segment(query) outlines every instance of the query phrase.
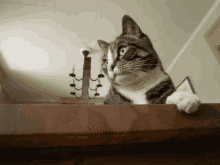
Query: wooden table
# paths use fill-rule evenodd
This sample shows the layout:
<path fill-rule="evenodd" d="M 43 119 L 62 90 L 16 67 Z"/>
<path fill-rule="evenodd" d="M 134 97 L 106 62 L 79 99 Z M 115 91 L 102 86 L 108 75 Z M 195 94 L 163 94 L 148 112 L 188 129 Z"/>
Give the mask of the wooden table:
<path fill-rule="evenodd" d="M 102 156 L 99 161 L 110 160 L 111 156 L 120 154 L 122 156 L 115 159 L 122 159 L 123 155 L 132 158 L 142 160 L 145 158 L 150 161 L 157 161 L 158 155 L 164 163 L 170 157 L 173 163 L 178 164 L 174 158 L 189 159 L 194 153 L 202 154 L 204 159 L 209 157 L 209 160 L 217 161 L 219 148 L 218 144 L 220 131 L 220 104 L 202 104 L 199 108 L 198 114 L 190 115 L 178 112 L 175 106 L 171 105 L 136 105 L 130 106 L 126 105 L 114 106 L 91 106 L 72 104 L 2 104 L 0 107 L 0 152 L 2 153 L 1 160 L 5 165 L 7 161 L 18 160 L 20 161 L 25 160 L 24 164 L 32 160 L 40 161 L 43 159 L 49 163 L 55 161 L 59 162 L 59 164 L 72 162 L 76 161 L 75 164 L 79 163 L 81 160 L 85 162 L 97 157 L 96 155 Z M 11 155 L 8 159 L 4 155 Z M 25 155 L 32 152 L 31 156 Z M 160 156 L 167 155 L 164 159 Z M 142 159 L 137 155 L 143 156 Z M 152 155 L 147 158 L 146 155 Z"/>

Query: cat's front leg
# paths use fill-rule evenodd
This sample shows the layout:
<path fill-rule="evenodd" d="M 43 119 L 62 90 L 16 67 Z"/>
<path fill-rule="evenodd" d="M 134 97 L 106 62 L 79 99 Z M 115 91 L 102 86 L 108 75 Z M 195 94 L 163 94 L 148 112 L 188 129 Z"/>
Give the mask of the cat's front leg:
<path fill-rule="evenodd" d="M 167 104 L 175 104 L 177 107 L 179 111 L 184 111 L 189 114 L 190 114 L 197 111 L 199 106 L 201 103 L 198 97 L 194 94 L 189 92 L 181 91 L 175 91 L 174 93 L 167 98 L 166 103 Z"/>

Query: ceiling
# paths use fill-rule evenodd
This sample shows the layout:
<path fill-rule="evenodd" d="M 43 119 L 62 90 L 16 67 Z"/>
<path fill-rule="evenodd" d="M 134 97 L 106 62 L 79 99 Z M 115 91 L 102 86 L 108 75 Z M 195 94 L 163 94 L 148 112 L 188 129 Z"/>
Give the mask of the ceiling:
<path fill-rule="evenodd" d="M 96 40 L 101 39 L 110 42 L 121 33 L 121 20 L 124 14 L 130 15 L 138 24 L 144 33 L 150 37 L 157 52 L 166 70 L 189 38 L 212 6 L 216 0 L 135 0 L 131 1 L 119 0 L 21 0 L 0 0 L 0 63 L 8 76 L 8 80 L 6 90 L 17 100 L 52 100 L 61 97 L 71 97 L 70 92 L 73 89 L 68 85 L 72 82 L 72 78 L 68 76 L 72 71 L 74 65 L 79 79 L 82 74 L 83 57 L 79 55 L 79 50 L 83 47 L 91 47 L 94 51 L 94 59 L 92 63 L 92 78 L 95 79 L 100 69 L 99 67 L 100 50 Z M 103 88 L 99 90 L 101 97 L 105 95 L 108 84 L 107 80 L 102 80 Z M 91 85 L 92 88 L 95 84 Z"/>

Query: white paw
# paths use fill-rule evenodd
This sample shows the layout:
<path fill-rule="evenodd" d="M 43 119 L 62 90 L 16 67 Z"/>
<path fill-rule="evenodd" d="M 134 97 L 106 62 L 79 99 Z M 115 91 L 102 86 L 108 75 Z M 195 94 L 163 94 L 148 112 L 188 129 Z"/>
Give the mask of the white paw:
<path fill-rule="evenodd" d="M 183 111 L 189 114 L 190 114 L 197 111 L 198 108 L 201 103 L 198 97 L 194 94 L 189 92 L 181 91 L 175 91 L 174 93 L 167 98 L 166 103 L 167 104 L 175 104 L 177 107 L 179 111 Z"/>

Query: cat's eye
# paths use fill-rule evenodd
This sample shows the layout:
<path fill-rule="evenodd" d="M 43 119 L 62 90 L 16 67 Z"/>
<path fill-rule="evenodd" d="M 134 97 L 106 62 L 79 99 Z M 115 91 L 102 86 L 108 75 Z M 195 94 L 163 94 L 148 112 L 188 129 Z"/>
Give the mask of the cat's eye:
<path fill-rule="evenodd" d="M 122 56 L 127 52 L 128 48 L 129 47 L 123 47 L 119 48 L 119 56 L 121 57 Z"/>

